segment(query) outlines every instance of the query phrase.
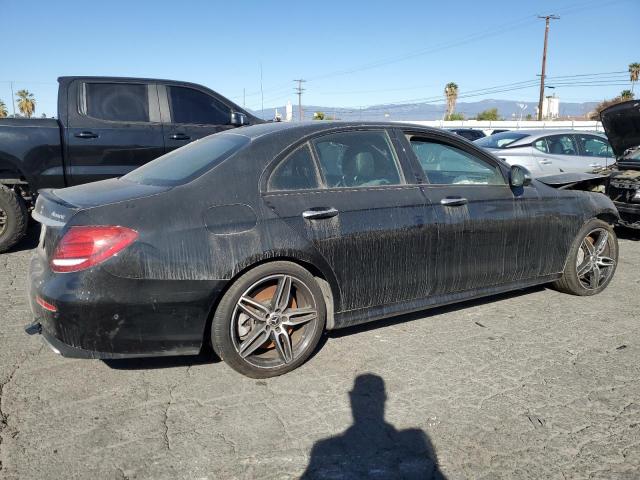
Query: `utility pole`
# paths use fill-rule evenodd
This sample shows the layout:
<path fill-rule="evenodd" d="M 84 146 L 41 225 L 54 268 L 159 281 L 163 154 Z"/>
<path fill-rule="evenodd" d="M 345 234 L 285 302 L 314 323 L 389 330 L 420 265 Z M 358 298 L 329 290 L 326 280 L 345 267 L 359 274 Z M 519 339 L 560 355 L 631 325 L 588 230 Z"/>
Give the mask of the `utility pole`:
<path fill-rule="evenodd" d="M 303 117 L 302 103 L 301 99 L 302 97 L 302 93 L 305 89 L 302 87 L 302 83 L 306 82 L 306 80 L 302 79 L 295 79 L 294 82 L 298 82 L 298 86 L 296 88 L 296 94 L 298 95 L 299 117 L 299 121 L 303 121 L 304 115 Z"/>
<path fill-rule="evenodd" d="M 263 83 L 263 72 L 262 63 L 260 63 L 260 82 L 261 102 L 261 118 L 265 119 L 264 118 L 264 104 Z"/>
<path fill-rule="evenodd" d="M 12 106 L 13 116 L 15 119 L 15 102 L 13 86 L 13 81 L 10 82 L 11 92 L 11 96 Z"/>
<path fill-rule="evenodd" d="M 550 25 L 550 20 L 556 20 L 561 18 L 556 15 L 550 14 L 552 15 L 538 16 L 538 18 L 545 19 L 546 24 L 545 29 L 544 43 L 542 61 L 542 66 L 540 82 L 540 89 L 538 109 L 538 121 L 542 120 L 542 113 L 544 98 L 544 86 L 545 78 L 546 62 L 547 48 L 548 36 Z"/>

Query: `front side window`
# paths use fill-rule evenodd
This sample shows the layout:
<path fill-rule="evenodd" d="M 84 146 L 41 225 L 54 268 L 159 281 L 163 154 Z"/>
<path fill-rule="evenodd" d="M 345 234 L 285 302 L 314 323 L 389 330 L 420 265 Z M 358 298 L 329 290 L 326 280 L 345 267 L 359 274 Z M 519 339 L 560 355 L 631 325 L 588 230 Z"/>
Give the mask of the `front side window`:
<path fill-rule="evenodd" d="M 167 87 L 173 123 L 208 125 L 228 125 L 231 120 L 231 109 L 216 99 L 205 93 L 191 88 L 185 87 L 171 86 Z"/>
<path fill-rule="evenodd" d="M 552 136 L 546 137 L 547 145 L 548 143 L 549 153 L 553 154 L 562 155 L 578 155 L 577 147 L 574 139 L 572 135 L 556 135 Z"/>
<path fill-rule="evenodd" d="M 250 143 L 250 138 L 241 135 L 226 133 L 218 133 L 193 142 L 181 148 L 172 151 L 134 170 L 122 178 L 132 182 L 149 185 L 166 186 L 175 186 L 185 184 L 202 175 Z"/>
<path fill-rule="evenodd" d="M 533 142 L 533 147 L 541 152 L 545 153 L 549 153 L 548 146 L 545 138 L 541 138 Z"/>
<path fill-rule="evenodd" d="M 88 116 L 102 120 L 128 122 L 149 122 L 149 103 L 148 86 L 144 84 L 104 83 L 85 83 L 85 112 Z"/>
<path fill-rule="evenodd" d="M 396 185 L 402 183 L 401 177 L 396 156 L 386 131 L 352 131 L 325 135 L 313 141 L 318 157 L 320 168 L 329 188 L 369 187 L 373 186 Z"/>
<path fill-rule="evenodd" d="M 576 135 L 577 140 L 581 147 L 583 155 L 591 157 L 612 157 L 614 156 L 611 148 L 607 141 L 599 137 L 591 135 Z"/>
<path fill-rule="evenodd" d="M 410 144 L 430 184 L 450 185 L 455 184 L 502 185 L 507 184 L 498 167 L 486 161 L 453 146 L 431 140 L 418 137 L 410 137 Z"/>
<path fill-rule="evenodd" d="M 286 157 L 275 169 L 270 177 L 268 189 L 271 191 L 294 190 L 314 189 L 319 188 L 319 182 L 313 158 L 308 144 L 304 144 Z"/>

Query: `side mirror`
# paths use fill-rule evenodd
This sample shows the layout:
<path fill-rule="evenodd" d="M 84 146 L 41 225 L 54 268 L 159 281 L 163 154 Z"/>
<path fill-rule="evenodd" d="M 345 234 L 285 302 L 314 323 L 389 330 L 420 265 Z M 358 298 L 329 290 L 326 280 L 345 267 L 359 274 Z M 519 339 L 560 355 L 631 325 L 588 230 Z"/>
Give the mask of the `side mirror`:
<path fill-rule="evenodd" d="M 530 171 L 524 167 L 519 165 L 512 165 L 510 172 L 510 185 L 513 187 L 522 187 L 530 185 L 532 181 L 532 177 Z"/>
<path fill-rule="evenodd" d="M 231 122 L 230 120 L 231 125 L 239 127 L 240 126 L 246 125 L 247 121 L 247 117 L 244 113 L 238 112 L 231 112 Z"/>

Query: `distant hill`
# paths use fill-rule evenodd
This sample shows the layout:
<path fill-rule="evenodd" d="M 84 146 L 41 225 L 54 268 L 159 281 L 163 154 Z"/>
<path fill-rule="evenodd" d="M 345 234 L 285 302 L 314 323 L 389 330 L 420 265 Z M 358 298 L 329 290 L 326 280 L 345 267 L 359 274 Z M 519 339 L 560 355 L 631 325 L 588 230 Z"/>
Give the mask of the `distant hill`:
<path fill-rule="evenodd" d="M 327 106 L 303 105 L 304 119 L 311 119 L 314 112 L 319 111 L 342 120 L 382 120 L 386 119 L 393 120 L 435 120 L 442 119 L 446 104 L 436 104 L 416 103 L 414 104 L 397 104 L 379 105 L 361 109 L 333 107 Z M 504 100 L 488 99 L 475 102 L 458 102 L 456 106 L 456 112 L 463 113 L 466 118 L 470 118 L 487 109 L 497 108 L 500 116 L 506 120 L 519 119 L 521 111 L 519 104 L 527 104 L 523 112 L 523 119 L 528 114 L 535 115 L 538 102 L 522 102 L 511 100 Z M 585 115 L 594 109 L 598 102 L 570 103 L 560 100 L 560 116 L 580 116 Z M 276 108 L 284 118 L 285 106 L 265 108 L 262 116 L 259 110 L 253 113 L 266 119 L 274 119 Z M 297 105 L 293 107 L 294 119 L 298 118 Z"/>

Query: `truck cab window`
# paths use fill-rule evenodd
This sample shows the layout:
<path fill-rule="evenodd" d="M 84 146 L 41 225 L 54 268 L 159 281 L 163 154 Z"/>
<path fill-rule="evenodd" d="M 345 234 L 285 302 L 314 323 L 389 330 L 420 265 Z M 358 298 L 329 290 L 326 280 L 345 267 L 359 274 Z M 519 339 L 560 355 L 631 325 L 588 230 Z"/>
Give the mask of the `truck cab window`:
<path fill-rule="evenodd" d="M 230 108 L 211 96 L 203 92 L 187 87 L 168 86 L 168 93 L 173 123 L 209 125 L 228 125 L 231 120 L 231 112 Z"/>
<path fill-rule="evenodd" d="M 149 122 L 148 86 L 143 84 L 109 83 L 85 83 L 85 112 L 88 116 L 102 120 L 126 122 Z"/>

